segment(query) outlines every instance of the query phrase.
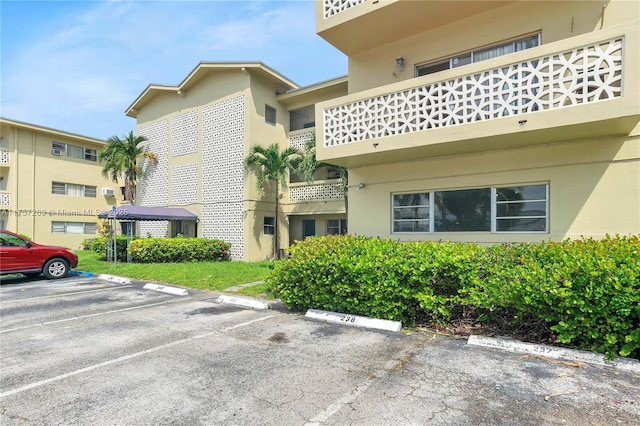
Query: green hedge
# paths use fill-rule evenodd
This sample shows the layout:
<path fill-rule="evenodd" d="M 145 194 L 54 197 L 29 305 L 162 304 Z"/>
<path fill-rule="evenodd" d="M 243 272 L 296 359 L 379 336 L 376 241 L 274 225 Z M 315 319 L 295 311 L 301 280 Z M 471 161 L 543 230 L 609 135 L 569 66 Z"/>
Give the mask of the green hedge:
<path fill-rule="evenodd" d="M 609 358 L 619 355 L 640 358 L 640 241 L 638 236 L 607 238 L 600 240 L 588 239 L 555 243 L 498 245 L 485 248 L 474 244 L 421 242 L 402 243 L 398 241 L 351 236 L 310 237 L 290 248 L 290 258 L 276 263 L 266 280 L 274 292 L 290 309 L 301 311 L 314 308 L 402 321 L 405 325 L 413 325 L 418 318 L 445 325 L 469 312 L 475 312 L 477 321 L 484 321 L 490 326 L 497 320 L 511 322 L 514 328 L 540 322 L 553 332 L 558 343 L 603 353 Z"/>
<path fill-rule="evenodd" d="M 134 262 L 147 263 L 193 262 L 198 261 L 228 261 L 231 244 L 225 242 L 220 240 L 201 238 L 145 238 L 131 241 L 129 249 Z"/>
<path fill-rule="evenodd" d="M 97 237 L 90 239 L 85 239 L 82 244 L 85 249 L 89 249 L 94 251 L 100 254 L 103 260 L 107 259 L 108 239 L 104 237 Z M 117 259 L 120 261 L 127 261 L 127 246 L 128 238 L 125 236 L 116 236 L 116 243 Z M 110 244 L 113 244 L 112 240 Z M 113 247 L 109 247 L 110 250 Z"/>
<path fill-rule="evenodd" d="M 161 263 L 207 261 L 229 261 L 231 245 L 220 240 L 200 238 L 135 238 L 128 242 L 127 236 L 116 236 L 116 245 L 118 261 L 127 261 L 127 249 L 131 255 L 131 261 L 141 263 Z M 107 238 L 97 237 L 99 238 L 88 239 L 83 242 L 84 247 L 101 254 L 103 260 L 107 258 Z"/>

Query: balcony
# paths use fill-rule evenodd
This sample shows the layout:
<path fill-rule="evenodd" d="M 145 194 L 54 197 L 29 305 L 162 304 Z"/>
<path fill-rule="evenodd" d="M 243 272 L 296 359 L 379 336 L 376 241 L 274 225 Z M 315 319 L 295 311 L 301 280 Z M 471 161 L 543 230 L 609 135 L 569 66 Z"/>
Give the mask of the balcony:
<path fill-rule="evenodd" d="M 328 182 L 323 181 L 310 184 L 302 183 L 289 184 L 289 198 L 290 202 L 320 201 L 335 200 L 344 200 L 344 194 L 342 191 L 342 182 L 336 180 Z"/>
<path fill-rule="evenodd" d="M 7 166 L 11 165 L 10 164 L 10 154 L 9 150 L 1 148 L 0 149 L 0 167 Z"/>
<path fill-rule="evenodd" d="M 344 196 L 342 189 L 342 185 L 340 181 L 332 180 L 326 181 L 318 181 L 311 184 L 304 182 L 291 183 L 289 186 L 289 202 L 295 202 L 321 201 L 336 200 L 343 200 Z M 290 132 L 289 135 L 289 147 L 303 150 L 306 144 L 310 141 L 314 140 L 315 136 L 315 128 L 309 128 Z"/>
<path fill-rule="evenodd" d="M 608 30 L 616 35 L 602 39 L 604 31 L 585 35 L 473 64 L 369 90 L 318 104 L 316 109 L 317 135 L 317 155 L 319 160 L 350 167 L 419 158 L 466 153 L 544 143 L 619 135 L 628 135 L 640 120 L 640 104 L 637 96 L 640 71 L 637 56 L 629 53 L 638 51 L 638 28 L 627 27 L 625 32 Z"/>
<path fill-rule="evenodd" d="M 289 147 L 301 150 L 303 150 L 309 141 L 314 140 L 315 136 L 315 127 L 299 130 L 289 132 Z"/>
<path fill-rule="evenodd" d="M 388 43 L 443 25 L 514 2 L 512 1 L 462 1 L 440 0 L 421 1 L 411 0 L 316 0 L 316 33 L 348 56 L 362 51 Z"/>

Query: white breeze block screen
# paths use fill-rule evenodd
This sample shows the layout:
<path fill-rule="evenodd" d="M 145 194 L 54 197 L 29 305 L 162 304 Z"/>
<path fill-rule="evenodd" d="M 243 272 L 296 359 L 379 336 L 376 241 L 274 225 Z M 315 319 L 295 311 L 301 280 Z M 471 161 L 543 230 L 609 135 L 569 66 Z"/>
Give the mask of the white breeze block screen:
<path fill-rule="evenodd" d="M 243 95 L 227 100 L 208 105 L 202 108 L 202 211 L 201 223 L 202 235 L 208 238 L 221 239 L 232 244 L 231 255 L 233 259 L 244 259 L 244 220 L 243 216 L 244 180 L 245 114 L 245 101 Z"/>
<path fill-rule="evenodd" d="M 138 204 L 142 206 L 148 206 L 163 207 L 168 205 L 168 196 L 167 192 L 168 184 L 168 121 L 164 119 L 155 122 L 141 125 L 138 129 L 138 134 L 147 138 L 146 149 L 156 155 L 158 159 L 158 163 L 154 165 L 145 160 L 142 166 L 144 177 L 139 181 L 138 200 Z M 168 221 L 141 221 L 139 224 L 139 234 L 142 236 L 150 235 L 160 237 L 165 237 L 168 233 Z"/>

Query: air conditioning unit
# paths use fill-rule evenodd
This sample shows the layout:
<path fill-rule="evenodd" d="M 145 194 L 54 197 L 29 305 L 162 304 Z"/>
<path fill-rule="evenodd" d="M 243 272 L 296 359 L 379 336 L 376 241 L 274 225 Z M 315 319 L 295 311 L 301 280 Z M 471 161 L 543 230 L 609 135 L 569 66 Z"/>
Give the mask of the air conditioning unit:
<path fill-rule="evenodd" d="M 62 150 L 60 149 L 53 148 L 52 150 L 52 154 L 57 156 L 61 156 L 62 154 Z"/>
<path fill-rule="evenodd" d="M 102 188 L 102 195 L 105 196 L 114 196 L 114 190 L 110 188 Z"/>

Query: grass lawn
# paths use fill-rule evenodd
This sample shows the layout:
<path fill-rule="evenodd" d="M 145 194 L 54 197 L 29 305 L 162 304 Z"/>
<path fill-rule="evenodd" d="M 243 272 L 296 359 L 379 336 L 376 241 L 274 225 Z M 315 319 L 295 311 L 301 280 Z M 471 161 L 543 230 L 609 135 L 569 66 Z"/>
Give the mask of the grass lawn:
<path fill-rule="evenodd" d="M 269 269 L 269 261 L 255 262 L 244 262 L 240 261 L 226 262 L 161 263 L 146 264 L 118 262 L 115 268 L 113 262 L 101 261 L 98 253 L 88 250 L 76 251 L 79 257 L 78 271 L 91 272 L 95 274 L 108 274 L 167 284 L 171 284 L 204 290 L 221 290 L 241 284 L 264 280 Z M 252 296 L 268 296 L 268 290 L 265 284 L 243 289 L 239 293 Z"/>

